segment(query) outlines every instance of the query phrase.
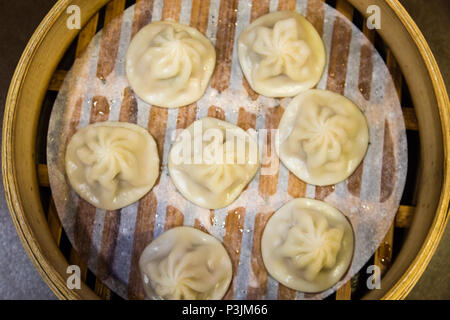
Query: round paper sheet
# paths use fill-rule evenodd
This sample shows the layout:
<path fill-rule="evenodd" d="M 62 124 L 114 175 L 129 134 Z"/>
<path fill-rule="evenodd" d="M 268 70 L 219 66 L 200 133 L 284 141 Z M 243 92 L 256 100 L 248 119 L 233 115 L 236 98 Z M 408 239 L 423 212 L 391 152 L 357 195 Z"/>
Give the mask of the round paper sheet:
<path fill-rule="evenodd" d="M 269 0 L 265 1 L 229 0 L 167 0 L 163 1 L 142 1 L 128 9 L 96 35 L 87 49 L 75 63 L 66 78 L 54 105 L 49 126 L 47 154 L 51 187 L 60 220 L 72 244 L 89 267 L 107 286 L 123 298 L 145 298 L 138 269 L 138 259 L 145 246 L 165 230 L 180 225 L 194 226 L 212 234 L 224 243 L 233 261 L 233 282 L 225 298 L 246 299 L 322 299 L 336 290 L 361 268 L 373 254 L 393 221 L 404 186 L 407 166 L 407 147 L 403 116 L 393 82 L 382 59 L 368 40 L 352 23 L 334 9 L 318 0 Z M 314 187 L 299 180 L 280 163 L 273 150 L 267 151 L 273 139 L 262 136 L 259 142 L 262 161 L 275 170 L 268 176 L 259 172 L 239 198 L 227 208 L 216 210 L 202 209 L 186 200 L 176 190 L 167 172 L 167 155 L 175 136 L 175 130 L 184 128 L 197 119 L 207 116 L 218 117 L 247 129 L 277 128 L 281 116 L 290 99 L 274 99 L 260 96 L 251 90 L 242 75 L 237 56 L 236 40 L 241 31 L 258 16 L 277 10 L 297 10 L 308 18 L 323 37 L 328 57 L 326 69 L 317 87 L 341 93 L 354 101 L 364 112 L 370 126 L 370 145 L 364 161 L 349 179 L 332 187 Z M 319 294 L 305 294 L 291 290 L 279 284 L 267 274 L 261 258 L 260 241 L 264 226 L 271 214 L 289 200 L 296 197 L 320 198 L 341 210 L 350 220 L 355 230 L 356 244 L 353 262 L 347 276 L 331 289 Z M 76 195 L 68 183 L 64 168 L 64 156 L 67 143 L 76 130 L 92 122 L 107 120 L 133 122 L 147 128 L 157 141 L 162 162 L 161 175 L 153 190 L 138 202 L 118 211 L 110 212 L 94 208 Z M 217 64 L 210 86 L 201 100 L 189 106 L 169 110 L 148 105 L 137 97 L 129 87 L 125 73 L 125 56 L 131 37 L 148 22 L 171 18 L 197 28 L 216 44 Z M 272 154 L 269 164 L 267 154 Z"/>

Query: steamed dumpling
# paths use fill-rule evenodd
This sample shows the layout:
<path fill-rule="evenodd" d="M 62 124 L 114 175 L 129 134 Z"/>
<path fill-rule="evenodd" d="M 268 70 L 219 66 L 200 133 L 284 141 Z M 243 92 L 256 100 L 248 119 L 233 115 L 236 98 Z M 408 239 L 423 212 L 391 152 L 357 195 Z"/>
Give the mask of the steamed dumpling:
<path fill-rule="evenodd" d="M 364 158 L 369 143 L 369 133 L 366 118 L 356 105 L 351 101 L 343 96 L 329 91 L 312 89 L 300 94 L 291 101 L 285 111 L 279 124 L 280 138 L 279 156 L 286 167 L 302 180 L 310 184 L 323 186 L 335 184 L 344 180 L 352 174 Z"/>
<path fill-rule="evenodd" d="M 68 144 L 65 157 L 66 173 L 71 184 L 79 196 L 96 207 L 109 210 L 115 210 L 126 206 L 136 201 L 145 195 L 153 186 L 159 174 L 159 158 L 156 143 L 148 131 L 135 124 L 120 122 L 99 122 L 85 127 L 76 132 Z"/>
<path fill-rule="evenodd" d="M 256 173 L 259 166 L 258 148 L 256 142 L 250 135 L 240 128 L 230 123 L 213 118 L 207 117 L 196 121 L 179 135 L 169 154 L 168 166 L 170 175 L 177 188 L 187 199 L 204 208 L 215 209 L 227 206 L 237 198 Z"/>
<path fill-rule="evenodd" d="M 182 24 L 170 21 L 161 21 L 151 23 L 140 30 L 132 40 L 128 49 L 126 59 L 126 71 L 129 83 L 136 94 L 147 103 L 158 106 L 170 108 L 183 106 L 194 102 L 199 99 L 204 93 L 214 69 L 216 57 L 215 50 L 210 41 L 197 30 Z"/>
<path fill-rule="evenodd" d="M 232 266 L 230 258 L 222 244 L 215 238 L 199 230 L 189 227 L 176 227 L 165 232 L 146 247 L 141 256 L 139 263 L 145 289 L 148 295 L 152 299 L 183 300 L 213 300 L 221 299 L 225 294 L 231 281 L 232 273 Z"/>
<path fill-rule="evenodd" d="M 319 35 L 312 25 L 301 14 L 291 11 L 281 11 L 265 15 L 257 19 L 244 30 L 239 37 L 238 44 L 239 61 L 246 78 L 251 87 L 260 94 L 271 97 L 287 97 L 296 95 L 300 92 L 311 88 L 319 82 L 325 66 L 325 50 L 324 45 Z"/>
<path fill-rule="evenodd" d="M 263 261 L 270 275 L 286 286 L 295 290 L 312 293 L 323 291 L 333 286 L 344 276 L 348 269 L 352 259 L 354 247 L 354 239 L 353 230 L 348 220 L 341 212 L 322 201 L 304 198 L 297 198 L 289 202 L 278 210 L 269 220 L 263 233 L 261 245 Z"/>

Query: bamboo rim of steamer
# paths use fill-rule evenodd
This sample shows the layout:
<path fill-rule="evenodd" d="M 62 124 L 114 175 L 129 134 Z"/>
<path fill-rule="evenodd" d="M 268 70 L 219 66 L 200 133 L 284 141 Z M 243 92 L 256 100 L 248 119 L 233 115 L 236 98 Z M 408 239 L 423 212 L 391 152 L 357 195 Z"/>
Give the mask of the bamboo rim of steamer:
<path fill-rule="evenodd" d="M 31 38 L 22 55 L 11 82 L 6 102 L 3 126 L 2 157 L 2 169 L 5 194 L 12 219 L 22 244 L 39 273 L 59 299 L 96 299 L 100 298 L 83 282 L 80 290 L 72 290 L 67 287 L 66 282 L 68 264 L 51 235 L 40 199 L 35 157 L 36 135 L 41 107 L 49 82 L 61 58 L 80 30 L 66 29 L 66 10 L 69 5 L 76 4 L 82 9 L 81 22 L 83 27 L 109 0 L 59 0 L 42 21 Z M 382 294 L 372 291 L 365 298 L 404 299 L 417 282 L 430 261 L 440 241 L 449 217 L 450 185 L 450 105 L 443 79 L 429 47 L 419 29 L 398 0 L 377 1 L 373 0 L 348 0 L 354 7 L 364 14 L 368 5 L 377 4 L 382 10 L 382 28 L 378 31 L 387 45 L 397 43 L 396 47 L 390 47 L 397 59 L 410 87 L 414 105 L 422 105 L 422 111 L 418 110 L 419 130 L 421 142 L 436 141 L 431 147 L 427 144 L 421 143 L 421 166 L 419 172 L 419 188 L 440 191 L 440 194 L 419 195 L 417 209 L 412 227 L 421 223 L 416 221 L 421 212 L 434 210 L 434 219 L 428 223 L 429 227 L 427 232 L 422 230 L 424 240 L 416 239 L 417 250 L 405 251 L 406 245 L 382 280 L 381 285 L 389 287 L 387 291 L 382 290 Z M 427 94 L 419 93 L 413 91 L 421 86 Z M 426 110 L 428 106 L 438 108 L 433 112 Z M 408 67 L 413 61 L 416 71 Z M 406 244 L 415 240 L 407 238 Z M 432 164 L 426 162 L 431 156 Z M 383 25 L 391 28 L 384 30 Z"/>

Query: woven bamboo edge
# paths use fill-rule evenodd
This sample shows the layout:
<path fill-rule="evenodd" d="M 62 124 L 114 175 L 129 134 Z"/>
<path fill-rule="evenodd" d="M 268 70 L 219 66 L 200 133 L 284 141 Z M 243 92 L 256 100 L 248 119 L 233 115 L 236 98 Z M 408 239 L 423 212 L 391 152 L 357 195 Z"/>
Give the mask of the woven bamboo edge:
<path fill-rule="evenodd" d="M 15 172 L 15 166 L 11 155 L 14 147 L 13 129 L 17 99 L 20 93 L 25 76 L 36 51 L 54 23 L 61 15 L 72 1 L 68 0 L 60 0 L 50 11 L 39 26 L 29 42 L 20 60 L 12 80 L 6 103 L 3 129 L 2 162 L 3 179 L 5 188 L 5 194 L 13 222 L 17 230 L 20 239 L 37 270 L 58 298 L 67 299 L 79 299 L 83 297 L 98 298 L 89 288 L 84 287 L 85 295 L 81 295 L 78 291 L 68 289 L 65 280 L 43 255 L 42 249 L 34 236 L 24 213 L 24 209 L 21 203 Z M 413 39 L 423 58 L 432 80 L 440 114 L 444 146 L 444 178 L 442 191 L 434 220 L 429 232 L 417 256 L 407 270 L 395 285 L 384 295 L 382 299 L 404 299 L 417 282 L 431 259 L 444 232 L 449 216 L 450 184 L 450 170 L 449 166 L 450 156 L 449 144 L 450 140 L 450 127 L 449 102 L 444 83 L 436 62 L 422 34 L 406 11 L 397 0 L 386 0 L 388 4 L 403 24 Z M 98 6 L 103 6 L 107 1 L 101 0 Z M 33 182 L 37 187 L 37 180 L 35 176 Z M 89 20 L 83 17 L 84 23 Z"/>
<path fill-rule="evenodd" d="M 443 172 L 444 176 L 441 195 L 433 222 L 429 232 L 418 254 L 407 270 L 397 282 L 381 299 L 405 299 L 422 275 L 429 263 L 436 250 L 444 232 L 449 219 L 450 211 L 450 104 L 445 84 L 438 66 L 429 46 L 420 30 L 406 10 L 397 0 L 387 0 L 388 4 L 403 24 L 414 41 L 419 50 L 428 70 L 434 89 L 440 114 L 442 129 L 444 152 L 444 168 Z"/>
<path fill-rule="evenodd" d="M 34 55 L 56 20 L 63 14 L 72 1 L 70 0 L 59 0 L 44 18 L 30 39 L 20 59 L 12 78 L 5 105 L 2 133 L 2 171 L 5 196 L 13 223 L 24 248 L 38 272 L 49 287 L 59 299 L 81 299 L 83 296 L 80 291 L 69 289 L 66 284 L 66 279 L 62 278 L 60 274 L 48 260 L 44 256 L 41 246 L 36 240 L 34 235 L 26 218 L 19 194 L 18 186 L 15 171 L 15 166 L 12 156 L 14 145 L 14 129 L 13 125 L 15 116 L 16 103 L 22 87 L 24 79 L 33 59 Z M 89 288 L 83 284 L 81 289 L 85 294 L 84 298 L 95 299 L 100 298 Z M 99 10 L 109 0 L 101 0 L 97 6 Z M 77 33 L 71 34 L 72 42 Z M 82 18 L 84 24 L 90 19 Z M 37 177 L 34 182 L 37 188 Z M 65 258 L 61 254 L 61 259 Z"/>

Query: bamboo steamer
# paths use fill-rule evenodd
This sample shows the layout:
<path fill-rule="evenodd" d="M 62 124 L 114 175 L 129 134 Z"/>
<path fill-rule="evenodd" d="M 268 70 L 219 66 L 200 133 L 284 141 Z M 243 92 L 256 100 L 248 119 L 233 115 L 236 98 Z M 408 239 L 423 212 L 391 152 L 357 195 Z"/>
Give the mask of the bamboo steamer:
<path fill-rule="evenodd" d="M 41 114 L 47 90 L 57 90 L 65 74 L 61 71 L 55 71 L 66 51 L 78 34 L 78 30 L 67 30 L 66 25 L 66 8 L 72 4 L 80 6 L 82 30 L 78 38 L 77 53 L 81 52 L 95 34 L 100 10 L 106 3 L 105 22 L 123 11 L 125 0 L 60 0 L 45 17 L 26 47 L 12 80 L 6 103 L 3 128 L 2 165 L 5 193 L 13 221 L 23 245 L 42 277 L 59 298 L 72 299 L 87 299 L 110 298 L 112 293 L 97 279 L 90 285 L 83 282 L 80 290 L 71 290 L 66 285 L 68 264 L 80 264 L 76 252 L 71 252 L 69 257 L 63 255 L 59 247 L 62 230 L 51 201 L 48 210 L 43 206 L 41 186 L 48 186 L 48 177 L 45 165 L 38 164 L 36 155 L 40 147 L 38 136 L 42 135 Z M 415 189 L 415 206 L 401 206 L 396 219 L 395 226 L 408 226 L 407 233 L 399 252 L 388 267 L 380 262 L 392 255 L 384 247 L 391 245 L 394 232 L 393 226 L 373 259 L 380 266 L 384 274 L 380 289 L 367 292 L 364 297 L 370 299 L 404 299 L 418 280 L 428 264 L 439 242 L 448 220 L 450 193 L 450 170 L 449 166 L 450 152 L 450 105 L 442 77 L 430 50 L 420 31 L 397 0 L 338 0 L 336 8 L 347 16 L 355 9 L 364 15 L 368 6 L 375 4 L 380 7 L 382 20 L 381 28 L 378 32 L 388 50 L 387 62 L 394 79 L 403 76 L 408 86 L 414 107 L 404 109 L 406 128 L 418 129 L 420 140 L 420 160 Z M 336 299 L 351 299 L 350 282 L 337 291 Z M 177 0 L 165 0 L 172 5 L 178 4 Z M 396 60 L 402 73 L 396 74 Z M 87 271 L 83 269 L 83 275 L 85 280 Z"/>

